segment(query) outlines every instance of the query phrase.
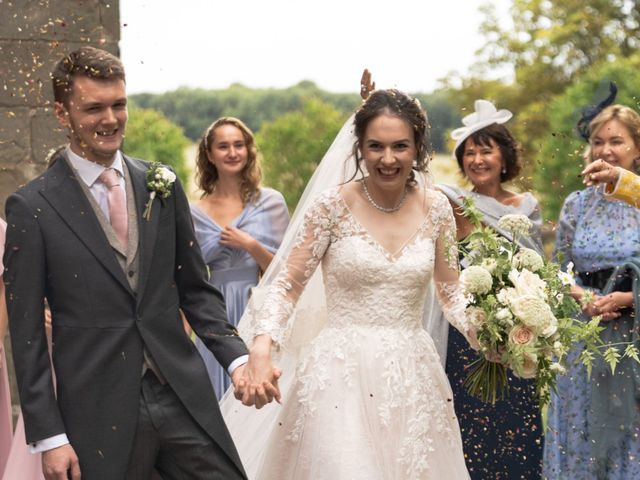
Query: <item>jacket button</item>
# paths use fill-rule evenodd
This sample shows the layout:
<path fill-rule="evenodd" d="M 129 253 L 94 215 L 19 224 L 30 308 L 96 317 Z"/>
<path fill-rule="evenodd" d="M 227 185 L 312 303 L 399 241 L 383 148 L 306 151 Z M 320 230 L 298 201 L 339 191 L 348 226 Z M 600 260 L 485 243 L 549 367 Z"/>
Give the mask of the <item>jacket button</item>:
<path fill-rule="evenodd" d="M 133 277 L 135 274 L 135 272 L 131 270 L 128 273 L 129 277 Z"/>

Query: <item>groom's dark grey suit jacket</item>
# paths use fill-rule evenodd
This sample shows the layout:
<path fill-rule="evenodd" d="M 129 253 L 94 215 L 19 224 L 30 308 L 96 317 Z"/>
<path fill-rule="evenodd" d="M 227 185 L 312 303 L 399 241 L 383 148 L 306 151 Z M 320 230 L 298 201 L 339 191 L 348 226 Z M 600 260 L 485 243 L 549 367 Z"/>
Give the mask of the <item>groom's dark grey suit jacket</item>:
<path fill-rule="evenodd" d="M 6 204 L 7 232 L 4 275 L 15 364 L 28 442 L 35 442 L 65 432 L 79 457 L 83 479 L 119 479 L 125 476 L 137 421 L 144 347 L 148 351 L 162 374 L 193 417 L 244 475 L 240 460 L 222 418 L 203 361 L 183 329 L 179 309 L 183 312 L 194 330 L 225 368 L 235 359 L 247 353 L 246 347 L 227 320 L 223 297 L 208 281 L 208 273 L 195 237 L 187 200 L 178 180 L 165 201 L 154 199 L 150 220 L 142 217 L 149 195 L 145 176 L 150 164 L 140 160 L 124 157 L 131 184 L 137 223 L 137 272 L 123 268 L 87 195 L 65 157 L 61 155 L 49 170 L 11 195 Z M 52 312 L 53 339 L 52 356 L 56 377 L 57 399 L 53 384 L 44 327 L 43 302 L 46 297 Z M 129 275 L 137 275 L 135 291 L 128 280 Z"/>

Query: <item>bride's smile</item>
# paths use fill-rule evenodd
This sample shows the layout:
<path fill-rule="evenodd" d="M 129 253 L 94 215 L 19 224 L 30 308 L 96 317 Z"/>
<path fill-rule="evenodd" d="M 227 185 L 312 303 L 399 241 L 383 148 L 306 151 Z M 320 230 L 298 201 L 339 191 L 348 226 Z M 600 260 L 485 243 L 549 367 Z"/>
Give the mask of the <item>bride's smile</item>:
<path fill-rule="evenodd" d="M 361 151 L 364 162 L 369 175 L 367 182 L 367 186 L 371 194 L 378 203 L 389 206 L 395 205 L 404 193 L 416 155 L 416 149 L 411 127 L 405 120 L 390 114 L 381 114 L 371 121 L 367 128 Z"/>

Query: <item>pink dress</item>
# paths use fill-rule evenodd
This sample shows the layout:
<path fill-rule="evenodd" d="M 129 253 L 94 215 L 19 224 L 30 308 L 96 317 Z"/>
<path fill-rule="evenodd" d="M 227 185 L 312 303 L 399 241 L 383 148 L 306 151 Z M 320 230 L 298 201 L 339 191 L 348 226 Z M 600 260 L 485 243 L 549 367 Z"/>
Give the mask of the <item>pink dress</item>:
<path fill-rule="evenodd" d="M 14 480 L 18 479 L 31 480 L 44 480 L 41 464 L 41 455 L 35 455 L 30 453 L 27 446 L 22 415 L 18 418 L 15 434 L 13 433 L 12 412 L 6 359 L 4 349 L 0 353 L 0 476 L 2 480 Z M 0 218 L 0 276 L 4 268 L 2 264 L 2 257 L 4 250 L 6 223 Z"/>

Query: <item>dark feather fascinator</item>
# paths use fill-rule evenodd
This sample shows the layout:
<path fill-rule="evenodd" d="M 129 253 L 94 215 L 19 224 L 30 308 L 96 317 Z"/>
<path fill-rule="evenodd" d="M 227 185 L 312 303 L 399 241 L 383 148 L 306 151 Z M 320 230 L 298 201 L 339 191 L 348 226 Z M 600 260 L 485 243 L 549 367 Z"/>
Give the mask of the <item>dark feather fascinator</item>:
<path fill-rule="evenodd" d="M 609 84 L 609 94 L 606 99 L 605 99 L 596 105 L 591 105 L 583 109 L 581 117 L 578 121 L 576 127 L 577 132 L 585 141 L 589 141 L 590 135 L 590 131 L 589 126 L 592 120 L 605 108 L 612 104 L 615 100 L 618 90 L 616 85 L 612 80 Z"/>

